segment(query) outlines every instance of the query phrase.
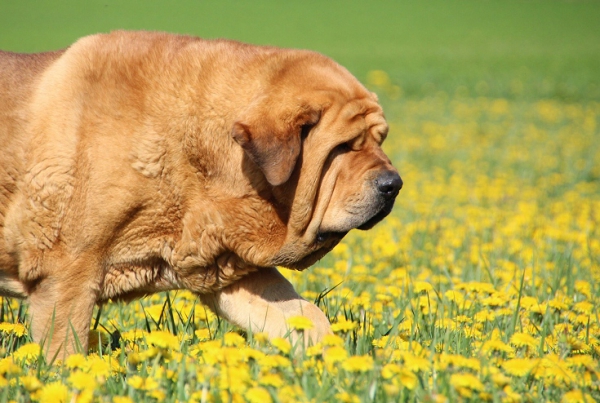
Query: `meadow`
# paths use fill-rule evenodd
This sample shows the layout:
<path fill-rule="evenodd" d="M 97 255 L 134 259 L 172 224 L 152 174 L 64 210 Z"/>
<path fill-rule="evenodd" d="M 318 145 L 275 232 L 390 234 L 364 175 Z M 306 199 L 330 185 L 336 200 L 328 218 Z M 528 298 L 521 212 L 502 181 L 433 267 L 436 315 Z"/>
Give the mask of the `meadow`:
<path fill-rule="evenodd" d="M 600 24 L 600 3 L 594 1 L 382 2 L 376 7 L 354 2 L 309 2 L 283 4 L 272 2 L 204 4 L 185 2 L 173 8 L 146 2 L 142 13 L 136 2 L 90 2 L 85 10 L 74 1 L 69 8 L 42 2 L 39 9 L 26 11 L 23 1 L 0 5 L 0 48 L 29 52 L 65 46 L 85 33 L 121 27 L 161 29 L 320 50 L 343 63 L 380 97 L 392 130 L 384 146 L 405 182 L 391 215 L 369 232 L 353 231 L 324 259 L 303 273 L 282 271 L 306 299 L 316 302 L 329 316 L 335 334 L 306 349 L 283 338 L 270 341 L 262 334 L 246 334 L 210 313 L 190 292 L 180 291 L 154 295 L 129 304 L 109 303 L 94 314 L 91 351 L 69 357 L 65 362 L 46 363 L 29 335 L 27 303 L 0 297 L 0 402 L 319 402 L 543 402 L 590 403 L 600 401 Z M 288 325 L 300 330 L 312 324 L 297 316 Z M 61 30 L 60 16 L 69 12 L 77 16 Z"/>

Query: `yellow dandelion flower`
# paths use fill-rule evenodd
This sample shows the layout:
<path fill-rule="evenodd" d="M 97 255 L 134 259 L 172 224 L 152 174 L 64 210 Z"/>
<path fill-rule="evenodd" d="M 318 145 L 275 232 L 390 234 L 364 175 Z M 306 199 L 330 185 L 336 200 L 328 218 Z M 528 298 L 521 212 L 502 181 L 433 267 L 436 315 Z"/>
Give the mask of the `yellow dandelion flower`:
<path fill-rule="evenodd" d="M 413 290 L 416 294 L 424 292 L 424 293 L 428 293 L 432 291 L 433 291 L 433 287 L 430 283 L 422 281 L 415 281 L 413 285 Z"/>
<path fill-rule="evenodd" d="M 11 357 L 6 357 L 8 358 L 0 359 L 0 376 L 5 374 L 12 375 L 17 375 L 21 373 L 21 367 L 15 363 Z"/>
<path fill-rule="evenodd" d="M 391 380 L 398 383 L 401 386 L 408 388 L 409 390 L 413 390 L 418 384 L 418 379 L 416 375 L 408 369 L 401 366 L 397 364 L 387 364 L 382 368 L 381 373 L 382 377 L 387 380 Z"/>
<path fill-rule="evenodd" d="M 566 339 L 567 342 L 572 351 L 585 353 L 589 351 L 590 349 L 589 345 L 584 342 L 584 341 L 577 338 L 578 337 L 571 336 L 567 336 Z"/>
<path fill-rule="evenodd" d="M 528 310 L 530 310 L 532 306 L 540 304 L 536 298 L 528 296 L 523 296 L 520 301 L 520 305 L 523 309 Z"/>
<path fill-rule="evenodd" d="M 561 401 L 563 403 L 593 403 L 597 401 L 590 395 L 585 394 L 579 390 L 574 390 L 565 393 Z"/>
<path fill-rule="evenodd" d="M 511 382 L 511 379 L 502 373 L 500 372 L 499 372 L 492 375 L 492 380 L 495 385 L 501 388 L 507 385 Z"/>
<path fill-rule="evenodd" d="M 360 403 L 360 398 L 345 391 L 335 394 L 335 396 L 336 400 L 341 402 L 344 403 Z"/>
<path fill-rule="evenodd" d="M 293 329 L 300 331 L 308 330 L 313 328 L 314 326 L 313 322 L 308 318 L 304 316 L 293 316 L 288 318 L 287 317 L 286 323 Z"/>
<path fill-rule="evenodd" d="M 495 317 L 495 315 L 494 311 L 490 310 L 483 310 L 479 312 L 477 312 L 474 316 L 474 318 L 475 322 L 482 323 L 494 321 Z"/>
<path fill-rule="evenodd" d="M 344 344 L 344 339 L 336 335 L 332 335 L 330 334 L 328 335 L 327 335 L 323 338 L 322 343 L 325 346 L 331 346 L 329 347 L 336 346 L 343 346 Z"/>
<path fill-rule="evenodd" d="M 309 357 L 313 357 L 317 356 L 322 355 L 323 351 L 323 346 L 321 343 L 317 343 L 317 344 L 310 346 L 306 349 L 306 356 Z"/>
<path fill-rule="evenodd" d="M 166 394 L 163 390 L 159 389 L 153 389 L 148 392 L 148 396 L 157 400 L 158 401 L 164 401 L 166 396 Z"/>
<path fill-rule="evenodd" d="M 130 331 L 126 331 L 122 333 L 121 334 L 121 339 L 124 341 L 131 342 L 133 343 L 139 340 L 141 340 L 145 338 L 149 333 L 144 331 L 136 330 L 132 330 Z"/>
<path fill-rule="evenodd" d="M 272 401 L 271 395 L 269 393 L 265 388 L 259 387 L 253 387 L 248 390 L 245 395 L 246 400 L 251 403 L 271 403 Z"/>
<path fill-rule="evenodd" d="M 323 362 L 321 361 L 317 361 L 316 359 L 312 358 L 313 359 L 304 360 L 302 363 L 302 371 L 298 368 L 295 370 L 298 375 L 302 374 L 303 371 L 307 371 L 310 370 L 315 369 L 317 373 L 322 373 L 323 369 Z"/>
<path fill-rule="evenodd" d="M 588 369 L 587 368 L 584 372 L 582 377 L 578 379 L 578 384 L 582 387 L 588 387 L 592 386 L 598 377 L 599 374 L 595 371 Z"/>
<path fill-rule="evenodd" d="M 594 307 L 594 306 L 591 302 L 587 301 L 582 301 L 575 304 L 574 303 L 573 310 L 575 311 L 582 314 L 591 315 L 593 311 Z"/>
<path fill-rule="evenodd" d="M 481 348 L 481 352 L 484 354 L 497 353 L 503 353 L 510 354 L 514 353 L 514 349 L 510 346 L 500 340 L 489 340 L 484 342 Z"/>
<path fill-rule="evenodd" d="M 199 340 L 202 341 L 206 340 L 210 340 L 211 336 L 210 330 L 207 328 L 202 328 L 204 329 L 199 329 L 194 332 L 194 333 Z"/>
<path fill-rule="evenodd" d="M 550 307 L 554 309 L 556 311 L 564 311 L 568 309 L 569 305 L 567 304 L 567 300 L 563 297 L 561 297 L 557 296 L 549 301 L 548 303 Z"/>
<path fill-rule="evenodd" d="M 407 369 L 414 372 L 425 371 L 429 371 L 431 367 L 431 363 L 429 359 L 422 357 L 417 356 L 411 353 L 404 353 L 403 358 L 404 364 Z"/>
<path fill-rule="evenodd" d="M 277 394 L 278 400 L 282 403 L 296 403 L 300 401 L 305 401 L 301 398 L 305 395 L 302 389 L 299 385 L 287 385 L 277 390 Z"/>
<path fill-rule="evenodd" d="M 571 366 L 576 367 L 593 368 L 596 366 L 596 362 L 592 356 L 588 355 L 574 355 L 576 356 L 568 357 L 566 358 L 566 362 Z"/>
<path fill-rule="evenodd" d="M 368 310 L 371 308 L 371 297 L 370 293 L 364 292 L 359 296 L 355 297 L 351 303 L 353 306 L 365 308 L 363 309 Z"/>
<path fill-rule="evenodd" d="M 462 324 L 468 324 L 472 323 L 473 319 L 472 318 L 465 315 L 459 315 L 454 318 L 454 319 L 457 323 Z"/>
<path fill-rule="evenodd" d="M 416 375 L 412 372 L 406 369 L 403 369 L 399 375 L 399 380 L 400 384 L 410 390 L 414 390 L 415 388 L 418 384 L 418 379 Z"/>
<path fill-rule="evenodd" d="M 127 355 L 127 363 L 131 366 L 136 366 L 145 360 L 145 357 L 141 354 L 137 352 L 132 352 Z"/>
<path fill-rule="evenodd" d="M 462 292 L 454 290 L 449 290 L 444 293 L 445 298 L 459 306 L 462 306 L 463 303 L 465 298 Z"/>
<path fill-rule="evenodd" d="M 471 292 L 491 294 L 496 291 L 492 283 L 487 283 L 472 281 L 473 282 L 464 283 L 460 285 L 460 288 L 462 288 L 466 289 Z"/>
<path fill-rule="evenodd" d="M 530 335 L 525 333 L 516 332 L 512 336 L 510 340 L 511 344 L 512 344 L 518 347 L 524 347 L 535 348 L 539 346 L 540 342 Z"/>
<path fill-rule="evenodd" d="M 339 243 L 332 251 L 332 254 L 337 257 L 342 258 L 349 257 L 350 253 L 350 251 L 348 245 L 343 243 Z"/>
<path fill-rule="evenodd" d="M 40 357 L 41 352 L 41 348 L 39 344 L 35 343 L 28 343 L 23 345 L 13 354 L 13 358 L 17 361 L 22 361 L 28 364 L 36 360 Z"/>
<path fill-rule="evenodd" d="M 482 304 L 488 306 L 495 308 L 501 307 L 502 306 L 508 303 L 508 299 L 506 295 L 502 293 L 498 292 L 494 292 L 493 294 L 488 297 L 481 300 Z"/>
<path fill-rule="evenodd" d="M 90 355 L 87 360 L 86 367 L 85 367 L 89 373 L 97 377 L 106 377 L 110 375 L 111 371 L 111 367 L 109 363 L 104 359 L 96 355 Z"/>
<path fill-rule="evenodd" d="M 165 315 L 164 311 L 164 307 L 165 308 L 163 304 L 158 304 L 147 307 L 144 308 L 145 313 L 152 318 L 154 322 L 158 322 L 162 318 L 160 317 Z"/>
<path fill-rule="evenodd" d="M 59 382 L 55 382 L 44 385 L 39 393 L 39 403 L 65 403 L 69 401 L 70 397 L 69 392 L 67 386 Z"/>
<path fill-rule="evenodd" d="M 142 389 L 144 384 L 144 378 L 138 375 L 133 375 L 133 376 L 127 378 L 127 384 L 131 386 L 135 389 Z"/>
<path fill-rule="evenodd" d="M 539 360 L 535 359 L 517 358 L 513 358 L 502 363 L 501 365 L 504 369 L 509 375 L 518 376 L 523 376 L 527 375 L 539 364 Z"/>
<path fill-rule="evenodd" d="M 421 313 L 425 315 L 434 314 L 437 312 L 438 306 L 437 300 L 431 296 L 427 295 L 423 295 L 418 298 L 417 304 L 412 306 L 419 307 Z"/>
<path fill-rule="evenodd" d="M 88 389 L 81 391 L 74 394 L 73 399 L 72 397 L 71 402 L 82 403 L 92 403 L 92 402 L 94 398 L 94 391 L 91 389 Z"/>
<path fill-rule="evenodd" d="M 243 348 L 245 354 L 247 357 L 247 359 L 252 359 L 257 361 L 257 362 L 261 360 L 266 354 L 261 351 L 252 348 L 246 347 Z"/>
<path fill-rule="evenodd" d="M 382 348 L 388 347 L 387 346 L 389 342 L 389 336 L 384 336 L 378 339 L 374 339 L 371 344 L 375 347 Z"/>
<path fill-rule="evenodd" d="M 561 381 L 568 385 L 576 380 L 576 376 L 568 367 L 567 363 L 557 356 L 553 354 L 550 354 L 541 359 L 539 364 L 533 371 L 535 376 L 539 378 L 551 378 L 557 381 Z"/>
<path fill-rule="evenodd" d="M 461 355 L 455 354 L 442 353 L 435 357 L 435 368 L 438 370 L 445 371 L 449 368 L 453 369 L 456 368 L 470 368 L 478 370 L 480 365 L 478 360 L 474 359 L 476 361 L 475 368 L 473 368 L 473 364 L 469 361 L 470 359 Z"/>
<path fill-rule="evenodd" d="M 590 322 L 591 318 L 589 314 L 579 314 L 581 315 L 576 315 L 574 319 L 571 319 L 572 322 L 578 325 L 586 325 Z"/>
<path fill-rule="evenodd" d="M 401 372 L 402 368 L 400 365 L 396 364 L 388 364 L 384 365 L 381 371 L 381 376 L 385 379 L 390 379 Z"/>
<path fill-rule="evenodd" d="M 441 318 L 436 320 L 435 325 L 438 328 L 455 331 L 457 327 L 456 322 L 451 318 Z"/>
<path fill-rule="evenodd" d="M 333 364 L 344 361 L 348 355 L 347 351 L 343 348 L 339 346 L 334 346 L 327 349 L 324 354 L 324 361 L 328 364 Z"/>
<path fill-rule="evenodd" d="M 501 333 L 499 329 L 498 328 L 494 328 L 496 329 L 493 329 L 490 335 L 490 340 L 499 340 L 501 337 Z"/>
<path fill-rule="evenodd" d="M 374 365 L 373 357 L 366 355 L 361 356 L 353 356 L 342 362 L 342 368 L 347 371 L 352 372 L 366 372 L 373 369 Z"/>
<path fill-rule="evenodd" d="M 259 365 L 262 369 L 281 368 L 287 368 L 291 366 L 291 363 L 289 359 L 280 355 L 265 355 L 257 359 Z"/>
<path fill-rule="evenodd" d="M 391 85 L 391 81 L 388 74 L 382 70 L 372 70 L 367 73 L 367 82 L 371 85 L 378 87 L 385 88 Z"/>
<path fill-rule="evenodd" d="M 68 357 L 67 358 L 65 363 L 68 367 L 72 369 L 78 368 L 82 368 L 87 364 L 86 357 L 79 353 L 76 354 L 73 354 Z"/>
<path fill-rule="evenodd" d="M 346 332 L 351 331 L 357 328 L 358 324 L 354 321 L 348 320 L 344 318 L 340 319 L 338 322 L 331 325 L 331 328 L 333 332 Z"/>
<path fill-rule="evenodd" d="M 19 377 L 19 381 L 27 391 L 32 392 L 34 392 L 42 387 L 43 385 L 37 377 L 30 375 L 27 375 Z"/>
<path fill-rule="evenodd" d="M 589 299 L 590 299 L 592 294 L 591 291 L 591 284 L 587 281 L 580 280 L 576 280 L 574 284 L 574 287 L 575 291 L 583 295 Z"/>
<path fill-rule="evenodd" d="M 461 396 L 466 397 L 470 397 L 473 395 L 473 391 L 479 391 L 484 388 L 482 382 L 477 377 L 472 374 L 466 373 L 460 373 L 451 375 L 450 383 L 457 391 Z"/>
<path fill-rule="evenodd" d="M 244 345 L 246 341 L 245 340 L 242 336 L 236 333 L 230 332 L 229 332 L 224 335 L 224 344 L 225 346 L 236 347 L 240 347 Z"/>
<path fill-rule="evenodd" d="M 514 314 L 514 310 L 510 308 L 506 307 L 504 308 L 496 308 L 494 312 L 496 317 L 496 318 L 504 316 L 511 316 Z"/>
<path fill-rule="evenodd" d="M 288 340 L 280 337 L 276 337 L 271 340 L 271 344 L 284 354 L 289 354 L 292 346 Z"/>
<path fill-rule="evenodd" d="M 17 323 L 0 323 L 0 333 L 4 333 L 8 335 L 14 335 L 20 337 L 24 336 L 24 335 L 28 333 L 26 328 L 23 324 Z"/>
<path fill-rule="evenodd" d="M 253 339 L 257 342 L 261 344 L 265 344 L 268 342 L 269 338 L 268 334 L 265 332 L 258 332 L 253 334 Z"/>
<path fill-rule="evenodd" d="M 279 388 L 283 386 L 285 383 L 284 381 L 279 374 L 272 373 L 268 373 L 260 376 L 259 380 L 259 384 L 266 386 L 271 386 L 275 388 Z"/>
<path fill-rule="evenodd" d="M 249 367 L 245 363 L 241 363 L 232 367 L 227 365 L 222 367 L 219 375 L 218 386 L 220 390 L 228 390 L 234 393 L 242 393 L 246 391 L 251 378 Z"/>
<path fill-rule="evenodd" d="M 544 302 L 543 303 L 535 304 L 534 304 L 529 307 L 529 311 L 533 313 L 536 313 L 542 315 L 546 313 L 548 309 L 548 303 Z"/>
<path fill-rule="evenodd" d="M 219 399 L 216 400 L 218 401 L 236 403 L 244 403 L 244 400 L 242 396 L 238 393 L 233 393 L 230 391 L 221 389 L 219 392 Z"/>
<path fill-rule="evenodd" d="M 516 402 L 520 402 L 524 399 L 520 393 L 514 391 L 510 385 L 504 387 L 503 391 L 505 395 L 505 398 L 501 401 L 506 402 L 511 402 L 509 403 Z"/>
<path fill-rule="evenodd" d="M 421 357 L 428 356 L 428 352 L 419 342 L 415 341 L 404 341 L 401 337 L 397 337 L 395 343 L 397 347 L 397 350 L 405 352 L 409 352 L 414 355 Z"/>
<path fill-rule="evenodd" d="M 562 323 L 558 323 L 554 326 L 554 330 L 553 333 L 558 336 L 560 334 L 570 334 L 574 333 L 574 328 L 572 324 Z"/>
<path fill-rule="evenodd" d="M 148 377 L 144 378 L 138 375 L 133 375 L 127 379 L 127 384 L 131 386 L 135 389 L 149 391 L 158 388 L 159 384 L 154 378 Z"/>
<path fill-rule="evenodd" d="M 79 371 L 72 373 L 69 377 L 69 382 L 72 386 L 74 388 L 78 390 L 94 389 L 97 384 L 95 377 L 93 375 Z"/>
<path fill-rule="evenodd" d="M 112 400 L 112 403 L 134 403 L 134 402 L 130 397 L 124 396 L 114 396 Z"/>
<path fill-rule="evenodd" d="M 400 392 L 400 386 L 394 383 L 384 383 L 383 385 L 383 389 L 388 399 L 396 397 Z"/>
<path fill-rule="evenodd" d="M 159 348 L 170 349 L 178 351 L 180 347 L 180 344 L 176 336 L 166 331 L 154 331 L 146 335 L 146 343 L 149 345 L 153 345 Z"/>

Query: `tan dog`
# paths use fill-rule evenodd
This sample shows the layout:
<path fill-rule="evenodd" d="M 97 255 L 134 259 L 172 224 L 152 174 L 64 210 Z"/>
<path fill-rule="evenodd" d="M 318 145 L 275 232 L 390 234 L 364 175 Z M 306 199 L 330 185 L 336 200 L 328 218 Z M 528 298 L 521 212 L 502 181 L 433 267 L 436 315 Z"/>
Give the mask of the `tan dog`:
<path fill-rule="evenodd" d="M 28 55 L 0 51 L 0 294 L 29 299 L 33 337 L 39 342 L 50 336 L 46 354 L 74 352 L 73 330 L 85 349 L 94 304 L 114 298 L 128 299 L 159 291 L 186 288 L 198 293 L 203 302 L 232 323 L 254 331 L 266 331 L 271 337 L 286 335 L 288 316 L 305 315 L 316 325 L 305 336 L 314 342 L 330 331 L 328 319 L 316 306 L 302 299 L 274 266 L 303 270 L 326 254 L 353 228 L 369 229 L 389 213 L 403 182 L 380 147 L 389 129 L 377 100 L 349 72 L 321 54 L 305 51 L 253 46 L 235 42 L 147 32 L 116 32 L 83 38 L 65 51 Z"/>

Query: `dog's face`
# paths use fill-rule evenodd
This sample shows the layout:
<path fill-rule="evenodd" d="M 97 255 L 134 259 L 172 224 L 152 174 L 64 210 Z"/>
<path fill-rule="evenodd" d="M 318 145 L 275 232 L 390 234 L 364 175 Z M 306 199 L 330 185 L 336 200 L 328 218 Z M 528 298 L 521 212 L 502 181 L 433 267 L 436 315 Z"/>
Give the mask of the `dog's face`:
<path fill-rule="evenodd" d="M 380 147 L 388 133 L 388 126 L 375 95 L 366 90 L 351 74 L 330 60 L 321 56 L 296 61 L 273 80 L 273 88 L 248 109 L 246 119 L 236 122 L 232 136 L 244 149 L 247 155 L 263 172 L 287 226 L 287 234 L 282 246 L 271 263 L 297 269 L 303 269 L 314 263 L 329 251 L 352 229 L 370 229 L 391 212 L 396 197 L 402 186 L 402 179 Z"/>

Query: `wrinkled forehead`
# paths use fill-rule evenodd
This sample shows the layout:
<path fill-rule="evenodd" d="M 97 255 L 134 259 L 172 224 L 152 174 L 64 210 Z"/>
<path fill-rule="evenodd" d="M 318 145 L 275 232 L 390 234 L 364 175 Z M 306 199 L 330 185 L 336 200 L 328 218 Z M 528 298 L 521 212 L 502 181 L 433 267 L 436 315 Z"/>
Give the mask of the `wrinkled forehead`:
<path fill-rule="evenodd" d="M 380 144 L 385 138 L 389 129 L 381 107 L 377 102 L 375 97 L 369 94 L 369 96 L 349 101 L 344 104 L 340 112 L 340 117 L 347 122 L 353 127 L 353 131 L 369 134 Z"/>
<path fill-rule="evenodd" d="M 288 85 L 279 87 L 285 94 L 296 100 L 301 100 L 321 112 L 324 119 L 337 128 L 336 132 L 347 132 L 353 137 L 362 133 L 371 135 L 379 144 L 386 138 L 388 127 L 383 112 L 376 95 L 368 90 L 347 70 L 331 60 L 320 55 L 309 54 L 308 58 L 302 58 L 298 63 L 288 67 L 285 72 L 286 81 Z"/>

